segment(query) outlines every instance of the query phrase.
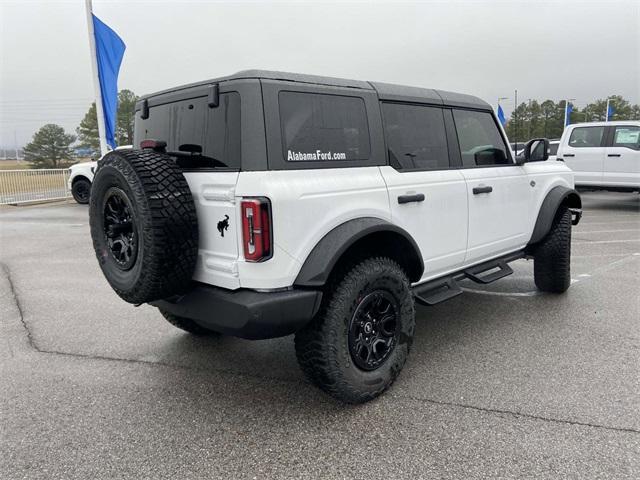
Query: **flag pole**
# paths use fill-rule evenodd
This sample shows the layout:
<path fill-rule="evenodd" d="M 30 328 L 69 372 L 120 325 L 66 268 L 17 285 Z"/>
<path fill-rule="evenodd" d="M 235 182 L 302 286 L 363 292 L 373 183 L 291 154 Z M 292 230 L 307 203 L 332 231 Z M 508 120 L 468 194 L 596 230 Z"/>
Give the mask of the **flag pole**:
<path fill-rule="evenodd" d="M 95 99 L 97 119 L 101 156 L 105 155 L 109 151 L 106 140 L 106 132 L 104 120 L 104 114 L 98 69 L 95 39 L 91 0 L 85 0 L 90 49 L 91 61 L 95 93 Z"/>
<path fill-rule="evenodd" d="M 609 120 L 609 114 L 610 98 L 607 98 L 606 108 L 605 113 L 605 122 L 608 122 Z"/>

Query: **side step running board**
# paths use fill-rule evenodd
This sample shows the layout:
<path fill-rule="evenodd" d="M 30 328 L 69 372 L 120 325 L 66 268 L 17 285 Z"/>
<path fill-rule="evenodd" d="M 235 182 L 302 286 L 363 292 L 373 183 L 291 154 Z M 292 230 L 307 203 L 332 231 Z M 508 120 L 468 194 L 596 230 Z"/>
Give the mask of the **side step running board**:
<path fill-rule="evenodd" d="M 437 280 L 433 282 L 428 282 L 413 288 L 415 298 L 418 302 L 428 306 L 432 306 L 454 297 L 463 293 L 463 292 L 454 278 L 450 277 L 443 280 Z"/>
<path fill-rule="evenodd" d="M 521 251 L 471 267 L 443 278 L 424 283 L 413 287 L 413 293 L 416 300 L 423 305 L 432 306 L 459 295 L 463 292 L 457 281 L 467 278 L 477 283 L 487 284 L 512 274 L 513 270 L 507 263 L 525 257 L 524 251 Z M 480 275 L 489 271 L 493 271 L 485 275 Z"/>
<path fill-rule="evenodd" d="M 492 262 L 491 265 L 482 264 L 476 267 L 473 267 L 464 271 L 466 277 L 477 283 L 487 284 L 514 273 L 512 269 L 508 264 L 503 261 Z M 478 276 L 482 273 L 497 269 L 497 270 L 484 276 Z"/>

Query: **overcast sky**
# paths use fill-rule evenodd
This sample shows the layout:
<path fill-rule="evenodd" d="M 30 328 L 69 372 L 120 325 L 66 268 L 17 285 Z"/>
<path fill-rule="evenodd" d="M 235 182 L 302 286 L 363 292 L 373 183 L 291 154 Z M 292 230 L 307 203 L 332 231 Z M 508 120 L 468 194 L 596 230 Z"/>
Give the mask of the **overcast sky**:
<path fill-rule="evenodd" d="M 521 2 L 492 1 L 389 3 L 260 2 L 164 1 L 149 2 L 93 0 L 94 13 L 117 32 L 127 45 L 118 85 L 141 94 L 252 68 L 280 70 L 431 87 L 474 94 L 495 105 L 498 97 L 510 97 L 503 103 L 508 114 L 512 107 L 516 87 L 519 101 L 572 98 L 579 107 L 594 99 L 620 94 L 634 103 L 640 102 L 640 1 Z M 0 0 L 0 146 L 13 147 L 15 134 L 19 146 L 29 141 L 35 130 L 46 123 L 59 123 L 72 133 L 94 98 L 89 55 L 84 0 L 36 2 Z"/>

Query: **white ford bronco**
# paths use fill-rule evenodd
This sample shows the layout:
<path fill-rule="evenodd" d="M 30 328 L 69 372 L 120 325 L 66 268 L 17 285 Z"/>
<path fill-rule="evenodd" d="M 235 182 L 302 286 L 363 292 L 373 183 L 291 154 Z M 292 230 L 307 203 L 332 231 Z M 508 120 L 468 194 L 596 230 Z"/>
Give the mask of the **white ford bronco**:
<path fill-rule="evenodd" d="M 561 162 L 547 162 L 548 140 L 530 140 L 522 157 L 514 159 L 505 134 L 488 104 L 475 97 L 443 91 L 378 83 L 265 71 L 244 71 L 231 76 L 174 88 L 144 97 L 136 105 L 135 149 L 111 152 L 98 162 L 90 199 L 91 232 L 98 261 L 110 285 L 127 303 L 155 305 L 170 323 L 193 334 L 217 333 L 257 340 L 295 334 L 295 348 L 302 370 L 313 383 L 343 402 L 358 403 L 377 397 L 393 383 L 407 359 L 415 327 L 414 303 L 432 305 L 461 294 L 460 279 L 489 283 L 512 273 L 509 262 L 522 258 L 533 258 L 535 283 L 544 292 L 563 293 L 569 288 L 571 226 L 580 220 L 581 199 L 573 188 L 573 173 Z"/>

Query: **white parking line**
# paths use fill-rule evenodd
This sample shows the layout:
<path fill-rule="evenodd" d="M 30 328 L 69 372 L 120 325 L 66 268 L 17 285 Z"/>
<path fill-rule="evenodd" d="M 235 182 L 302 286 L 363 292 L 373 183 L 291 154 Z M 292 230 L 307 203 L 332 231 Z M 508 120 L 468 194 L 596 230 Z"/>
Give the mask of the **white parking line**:
<path fill-rule="evenodd" d="M 575 232 L 576 234 L 591 233 L 606 233 L 627 232 L 633 232 L 640 233 L 640 229 L 630 229 L 608 230 L 586 230 L 576 229 Z"/>
<path fill-rule="evenodd" d="M 609 215 L 605 214 L 601 215 L 585 215 L 584 218 L 586 219 L 601 218 L 605 219 L 618 218 L 625 218 L 632 217 L 639 218 L 640 214 L 634 214 L 621 214 Z"/>
<path fill-rule="evenodd" d="M 584 255 L 571 255 L 572 260 L 573 259 L 588 259 L 602 257 L 625 257 L 630 255 L 629 253 L 612 253 L 608 254 L 604 254 Z M 640 255 L 640 253 L 635 253 L 631 255 L 639 255 Z"/>
<path fill-rule="evenodd" d="M 587 241 L 589 240 L 581 241 L 575 241 L 571 243 L 575 245 L 578 244 L 602 244 L 621 243 L 625 243 L 640 242 L 640 239 L 631 239 L 627 240 L 613 240 L 591 241 Z"/>
<path fill-rule="evenodd" d="M 579 226 L 588 225 L 613 225 L 628 224 L 632 224 L 636 225 L 640 227 L 640 221 L 631 221 L 609 222 L 590 222 L 582 220 L 579 225 Z"/>

